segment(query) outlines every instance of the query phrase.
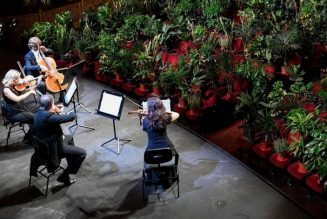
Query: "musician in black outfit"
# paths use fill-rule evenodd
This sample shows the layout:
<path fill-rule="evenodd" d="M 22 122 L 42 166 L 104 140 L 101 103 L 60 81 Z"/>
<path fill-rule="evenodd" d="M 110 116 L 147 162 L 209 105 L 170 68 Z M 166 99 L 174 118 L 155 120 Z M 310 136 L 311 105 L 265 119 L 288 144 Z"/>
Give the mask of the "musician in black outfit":
<path fill-rule="evenodd" d="M 50 150 L 50 162 L 52 165 L 59 166 L 61 158 L 66 158 L 68 166 L 67 167 L 62 174 L 58 177 L 57 181 L 61 182 L 68 186 L 77 181 L 75 180 L 71 180 L 69 174 L 76 174 L 80 167 L 86 156 L 86 151 L 83 149 L 74 145 L 72 136 L 64 135 L 62 130 L 60 124 L 72 121 L 76 118 L 76 114 L 72 112 L 66 115 L 59 114 L 60 110 L 58 108 L 54 103 L 53 97 L 50 95 L 44 95 L 40 97 L 40 108 L 35 116 L 34 123 L 35 128 L 34 129 L 35 135 L 46 142 L 49 146 Z"/>

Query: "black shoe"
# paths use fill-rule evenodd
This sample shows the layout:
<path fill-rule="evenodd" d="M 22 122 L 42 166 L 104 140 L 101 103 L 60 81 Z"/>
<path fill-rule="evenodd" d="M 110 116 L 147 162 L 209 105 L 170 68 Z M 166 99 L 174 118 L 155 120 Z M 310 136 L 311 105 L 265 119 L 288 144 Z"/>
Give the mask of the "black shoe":
<path fill-rule="evenodd" d="M 57 179 L 57 181 L 63 183 L 67 186 L 69 186 L 77 181 L 75 180 L 77 179 L 70 179 L 69 175 L 63 174 L 61 174 Z"/>

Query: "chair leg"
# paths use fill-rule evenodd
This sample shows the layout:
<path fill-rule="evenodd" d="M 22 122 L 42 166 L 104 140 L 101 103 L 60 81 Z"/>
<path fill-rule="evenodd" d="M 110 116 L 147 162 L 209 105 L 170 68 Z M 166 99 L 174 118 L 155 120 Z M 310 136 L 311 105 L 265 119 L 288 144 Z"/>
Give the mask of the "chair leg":
<path fill-rule="evenodd" d="M 32 176 L 30 175 L 28 188 L 30 188 L 31 184 L 31 182 Z"/>
<path fill-rule="evenodd" d="M 47 197 L 48 192 L 49 180 L 50 178 L 51 177 L 47 178 L 47 183 L 46 188 L 45 197 Z"/>
<path fill-rule="evenodd" d="M 7 134 L 6 145 L 6 151 L 8 151 L 8 144 L 10 136 L 11 130 L 12 128 L 10 124 Z"/>

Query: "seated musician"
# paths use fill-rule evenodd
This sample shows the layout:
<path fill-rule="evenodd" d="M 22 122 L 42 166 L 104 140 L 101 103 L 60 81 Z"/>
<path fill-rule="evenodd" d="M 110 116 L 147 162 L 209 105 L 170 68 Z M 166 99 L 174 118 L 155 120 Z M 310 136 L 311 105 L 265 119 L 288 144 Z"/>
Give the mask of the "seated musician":
<path fill-rule="evenodd" d="M 45 66 L 38 63 L 40 63 L 42 59 L 42 55 L 41 53 L 45 54 L 49 54 L 53 52 L 52 50 L 45 48 L 47 47 L 42 46 L 42 41 L 37 37 L 31 37 L 28 42 L 28 46 L 30 50 L 24 57 L 24 63 L 25 61 L 24 69 L 27 75 L 33 75 L 34 77 L 38 77 L 41 73 L 46 71 L 49 69 Z M 44 81 L 45 80 L 40 78 L 37 84 L 37 88 L 42 94 L 46 94 L 46 85 Z M 59 101 L 63 103 L 64 99 L 65 91 L 61 91 L 63 92 L 60 92 L 60 96 Z"/>
<path fill-rule="evenodd" d="M 142 118 L 143 129 L 147 134 L 148 138 L 148 142 L 146 150 L 151 149 L 170 147 L 172 148 L 175 155 L 178 156 L 173 144 L 169 138 L 166 129 L 167 125 L 176 120 L 180 115 L 176 112 L 167 112 L 163 103 L 160 98 L 156 97 L 152 97 L 147 100 L 148 109 Z"/>
<path fill-rule="evenodd" d="M 16 70 L 11 69 L 7 72 L 2 81 L 4 86 L 3 91 L 3 99 L 5 103 L 5 114 L 7 119 L 12 122 L 19 122 L 26 123 L 30 125 L 34 124 L 34 113 L 25 105 L 23 101 L 31 95 L 35 95 L 36 94 L 34 89 L 31 89 L 20 95 L 15 89 L 15 85 L 18 85 L 22 80 L 20 76 L 21 73 Z M 30 129 L 24 138 L 26 139 L 30 135 Z"/>
<path fill-rule="evenodd" d="M 54 103 L 53 97 L 50 95 L 44 95 L 40 97 L 40 108 L 35 116 L 34 123 L 34 132 L 36 136 L 45 141 L 49 145 L 50 149 L 50 162 L 52 165 L 59 166 L 61 158 L 66 158 L 68 166 L 64 171 L 56 180 L 68 186 L 77 181 L 70 179 L 69 174 L 76 174 L 80 167 L 86 156 L 86 151 L 79 147 L 74 146 L 73 140 L 73 136 L 64 135 L 62 130 L 60 124 L 72 121 L 76 118 L 76 114 L 72 112 L 66 115 L 61 115 L 60 110 Z"/>

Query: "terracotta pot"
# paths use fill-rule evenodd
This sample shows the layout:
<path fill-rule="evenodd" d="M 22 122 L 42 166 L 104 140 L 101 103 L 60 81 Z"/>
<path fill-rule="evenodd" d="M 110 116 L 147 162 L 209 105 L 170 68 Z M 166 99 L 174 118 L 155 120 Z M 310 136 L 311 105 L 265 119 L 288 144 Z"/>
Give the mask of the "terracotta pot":
<path fill-rule="evenodd" d="M 288 71 L 287 68 L 289 67 L 285 66 L 282 66 L 281 69 L 281 75 L 288 77 L 290 76 Z"/>
<path fill-rule="evenodd" d="M 276 160 L 280 162 L 284 162 L 285 161 L 289 159 L 283 155 L 279 153 L 277 153 L 276 156 Z"/>
<path fill-rule="evenodd" d="M 289 133 L 288 136 L 288 140 L 287 140 L 289 145 L 290 145 L 295 142 L 299 142 L 301 138 L 301 133 L 297 132 L 293 133 Z"/>
<path fill-rule="evenodd" d="M 233 47 L 236 52 L 240 52 L 244 50 L 243 41 L 243 39 L 239 37 L 235 38 L 233 43 Z"/>
<path fill-rule="evenodd" d="M 184 54 L 183 55 L 187 53 L 188 46 L 188 42 L 186 41 L 181 41 L 179 47 L 180 54 Z"/>
<path fill-rule="evenodd" d="M 288 58 L 287 62 L 288 66 L 296 65 L 296 66 L 301 64 L 301 57 L 300 55 L 296 53 L 296 54 L 293 55 Z"/>
<path fill-rule="evenodd" d="M 146 91 L 149 89 L 146 88 L 146 84 L 144 83 L 140 83 L 140 90 L 142 91 Z"/>
<path fill-rule="evenodd" d="M 115 80 L 118 81 L 123 81 L 123 76 L 122 78 L 121 74 L 117 73 L 115 73 Z"/>
<path fill-rule="evenodd" d="M 307 172 L 306 168 L 304 164 L 299 162 L 298 165 L 297 171 L 300 173 L 306 173 Z"/>
<path fill-rule="evenodd" d="M 183 98 L 179 98 L 178 101 L 179 99 L 178 106 L 178 107 L 183 108 L 187 108 L 187 103 L 185 99 Z"/>
<path fill-rule="evenodd" d="M 134 45 L 134 41 L 132 40 L 130 41 L 126 41 L 126 48 L 131 49 L 133 49 Z"/>
<path fill-rule="evenodd" d="M 273 65 L 267 64 L 266 66 L 265 64 L 264 71 L 269 75 L 271 75 L 275 73 L 275 67 Z"/>
<path fill-rule="evenodd" d="M 312 103 L 305 103 L 304 105 L 303 103 L 303 108 L 308 112 L 314 112 L 315 108 L 316 110 L 316 105 Z"/>
<path fill-rule="evenodd" d="M 162 63 L 165 63 L 163 64 L 167 63 L 168 57 L 169 56 L 167 52 L 162 52 Z"/>

